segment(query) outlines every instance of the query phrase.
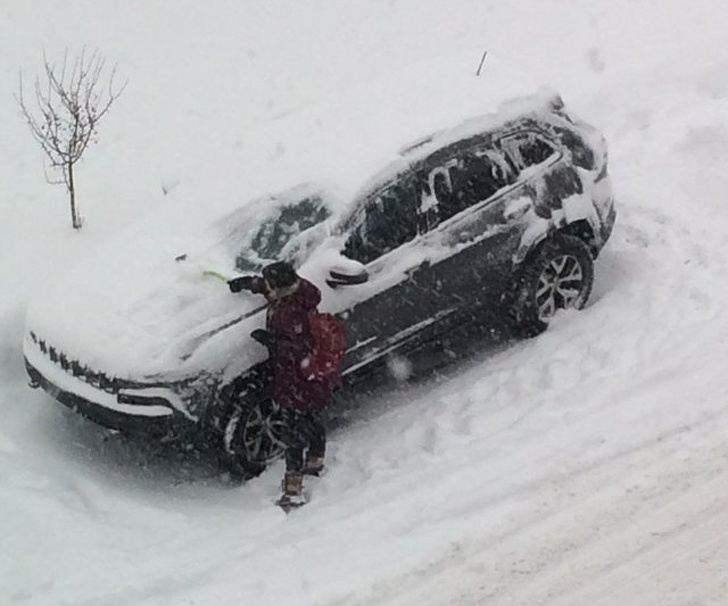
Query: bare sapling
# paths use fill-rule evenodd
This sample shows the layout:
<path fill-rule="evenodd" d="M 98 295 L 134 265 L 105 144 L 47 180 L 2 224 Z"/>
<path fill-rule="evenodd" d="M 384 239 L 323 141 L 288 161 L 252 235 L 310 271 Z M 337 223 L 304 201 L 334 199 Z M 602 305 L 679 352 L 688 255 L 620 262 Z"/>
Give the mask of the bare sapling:
<path fill-rule="evenodd" d="M 87 53 L 85 48 L 75 60 L 69 62 L 68 51 L 64 52 L 63 60 L 58 64 L 50 62 L 43 54 L 44 71 L 34 81 L 34 104 L 29 105 L 25 97 L 22 71 L 20 75 L 19 92 L 16 98 L 34 139 L 38 142 L 46 156 L 51 172 L 46 169 L 46 179 L 49 184 L 65 184 L 69 197 L 73 229 L 79 230 L 84 222 L 79 212 L 76 199 L 75 166 L 82 157 L 89 145 L 98 141 L 97 131 L 99 122 L 123 91 L 126 85 L 117 86 L 115 82 L 116 64 L 107 72 L 105 59 L 97 50 Z"/>

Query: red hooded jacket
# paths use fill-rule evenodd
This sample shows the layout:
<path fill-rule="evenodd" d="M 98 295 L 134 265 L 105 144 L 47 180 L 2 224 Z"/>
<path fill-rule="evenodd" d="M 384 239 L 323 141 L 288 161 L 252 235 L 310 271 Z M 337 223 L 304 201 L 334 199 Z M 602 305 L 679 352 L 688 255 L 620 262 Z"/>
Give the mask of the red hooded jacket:
<path fill-rule="evenodd" d="M 334 385 L 332 381 L 320 380 L 306 380 L 301 364 L 310 353 L 313 347 L 313 338 L 309 324 L 309 312 L 316 310 L 321 298 L 321 292 L 314 284 L 300 277 L 298 281 L 293 287 L 265 294 L 269 304 L 267 315 L 267 329 L 272 335 L 275 341 L 275 353 L 272 366 L 273 397 L 280 406 L 306 411 L 313 411 L 326 407 L 331 402 Z"/>

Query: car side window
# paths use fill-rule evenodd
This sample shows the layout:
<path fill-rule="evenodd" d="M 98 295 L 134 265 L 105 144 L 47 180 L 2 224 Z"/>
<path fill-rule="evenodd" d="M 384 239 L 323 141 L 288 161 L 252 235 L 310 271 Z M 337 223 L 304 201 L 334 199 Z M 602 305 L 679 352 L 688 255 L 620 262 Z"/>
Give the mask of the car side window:
<path fill-rule="evenodd" d="M 537 133 L 529 131 L 510 136 L 502 140 L 501 144 L 503 149 L 507 156 L 519 171 L 543 163 L 555 154 L 555 148 Z"/>
<path fill-rule="evenodd" d="M 504 187 L 510 184 L 510 180 L 503 168 L 493 161 L 489 155 L 483 154 L 465 156 L 453 173 L 453 188 L 461 206 L 466 208 L 491 197 Z"/>
<path fill-rule="evenodd" d="M 429 174 L 427 190 L 431 192 L 436 202 L 438 221 L 442 222 L 471 206 L 491 197 L 504 187 L 513 183 L 514 179 L 512 172 L 504 161 L 500 161 L 493 153 L 481 151 L 470 153 L 449 161 L 445 165 L 432 169 Z"/>
<path fill-rule="evenodd" d="M 387 187 L 374 196 L 365 206 L 344 247 L 343 254 L 350 258 L 365 264 L 413 239 L 418 233 L 417 224 L 418 220 L 417 211 L 418 201 L 412 183 L 400 182 Z"/>
<path fill-rule="evenodd" d="M 596 163 L 595 154 L 583 140 L 574 133 L 567 129 L 560 130 L 561 141 L 571 152 L 574 163 L 578 166 L 587 170 L 594 170 Z"/>

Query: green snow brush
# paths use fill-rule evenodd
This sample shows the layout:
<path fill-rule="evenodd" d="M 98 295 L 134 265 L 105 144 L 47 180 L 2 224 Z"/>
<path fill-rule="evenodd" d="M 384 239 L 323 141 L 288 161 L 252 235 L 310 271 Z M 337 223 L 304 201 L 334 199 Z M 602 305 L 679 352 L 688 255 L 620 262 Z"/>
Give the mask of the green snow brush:
<path fill-rule="evenodd" d="M 227 283 L 230 278 L 215 270 L 203 269 L 202 274 L 207 277 L 212 277 L 223 282 Z M 176 262 L 188 262 L 188 255 L 185 253 L 177 256 L 175 259 Z"/>
<path fill-rule="evenodd" d="M 204 270 L 203 273 L 204 276 L 212 277 L 226 283 L 229 281 L 229 278 L 219 272 L 212 270 Z"/>

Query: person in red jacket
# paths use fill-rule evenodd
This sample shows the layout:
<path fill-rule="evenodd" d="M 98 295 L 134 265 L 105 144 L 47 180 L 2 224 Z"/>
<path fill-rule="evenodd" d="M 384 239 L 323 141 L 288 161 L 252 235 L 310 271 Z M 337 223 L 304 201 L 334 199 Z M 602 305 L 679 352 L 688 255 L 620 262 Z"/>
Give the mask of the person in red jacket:
<path fill-rule="evenodd" d="M 266 330 L 259 329 L 251 333 L 254 339 L 269 348 L 272 374 L 272 397 L 285 412 L 287 418 L 286 441 L 286 470 L 283 482 L 283 493 L 278 502 L 285 509 L 301 505 L 305 502 L 303 492 L 304 475 L 318 475 L 323 471 L 326 442 L 325 429 L 317 413 L 331 403 L 335 384 L 330 380 L 309 380 L 304 370 L 307 358 L 313 349 L 313 337 L 309 323 L 309 312 L 316 311 L 321 298 L 320 290 L 312 283 L 298 275 L 288 262 L 277 262 L 264 267 L 261 276 L 245 276 L 232 279 L 228 283 L 231 292 L 246 290 L 264 295 L 268 302 Z"/>

